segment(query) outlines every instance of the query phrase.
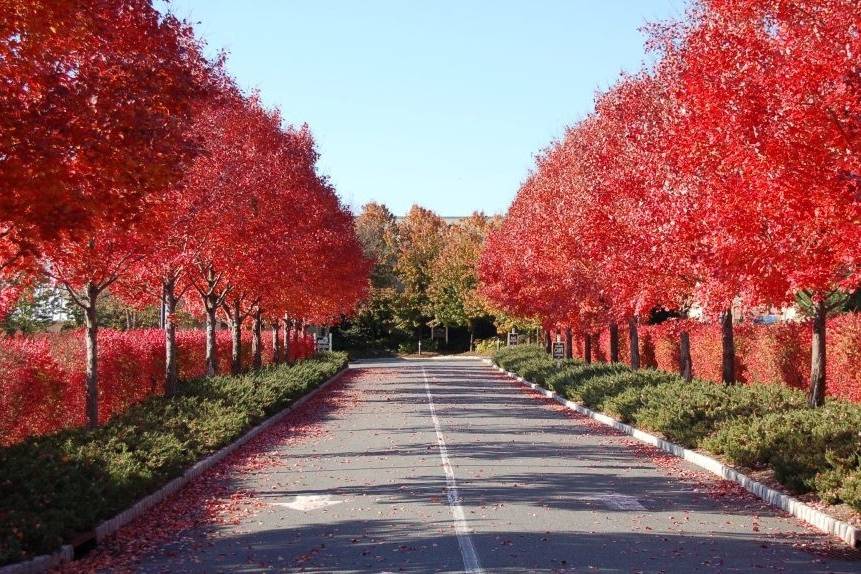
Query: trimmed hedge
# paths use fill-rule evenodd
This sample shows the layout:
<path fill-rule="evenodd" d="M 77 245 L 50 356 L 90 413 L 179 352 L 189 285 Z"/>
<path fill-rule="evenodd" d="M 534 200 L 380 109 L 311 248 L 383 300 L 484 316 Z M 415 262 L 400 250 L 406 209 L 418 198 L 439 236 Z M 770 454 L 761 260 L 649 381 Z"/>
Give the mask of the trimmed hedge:
<path fill-rule="evenodd" d="M 172 398 L 152 397 L 116 416 L 106 425 L 95 430 L 71 429 L 52 435 L 32 438 L 0 450 L 0 564 L 18 561 L 53 551 L 79 533 L 88 531 L 179 475 L 195 462 L 236 439 L 255 424 L 284 408 L 335 374 L 346 365 L 347 357 L 342 353 L 330 353 L 289 366 L 268 367 L 257 373 L 199 379 L 181 385 L 179 394 Z"/>
<path fill-rule="evenodd" d="M 780 482 L 796 493 L 815 492 L 828 503 L 844 502 L 861 511 L 861 405 L 831 399 L 824 408 L 808 408 L 804 392 L 778 384 L 760 384 L 725 386 L 698 380 L 687 383 L 676 374 L 650 369 L 634 371 L 622 364 L 568 362 L 560 369 L 538 345 L 501 349 L 493 359 L 502 367 L 593 409 L 604 411 L 627 423 L 661 434 L 670 440 L 689 448 L 702 448 L 723 456 L 735 464 L 752 468 L 771 468 Z"/>
<path fill-rule="evenodd" d="M 827 502 L 845 501 L 861 509 L 861 493 L 857 490 L 861 475 L 861 408 L 846 403 L 832 402 L 819 409 L 799 409 L 775 412 L 758 417 L 735 421 L 726 425 L 704 441 L 705 447 L 742 465 L 755 468 L 770 467 L 781 482 L 798 491 L 815 491 Z"/>
<path fill-rule="evenodd" d="M 733 326 L 736 348 L 736 375 L 741 383 L 780 383 L 793 388 L 808 389 L 811 355 L 811 328 L 809 323 L 785 322 L 769 325 L 744 322 Z M 640 325 L 639 330 L 641 365 L 677 373 L 679 369 L 679 333 L 683 328 L 689 332 L 694 376 L 700 379 L 715 382 L 721 382 L 722 349 L 720 324 L 714 323 L 703 323 L 693 320 L 673 319 L 657 325 Z M 826 371 L 828 383 L 827 396 L 861 403 L 861 328 L 861 312 L 840 314 L 829 319 L 827 325 L 827 352 Z M 606 361 L 609 354 L 609 333 L 605 328 L 591 350 L 599 361 Z M 629 363 L 629 348 L 626 343 L 619 346 L 619 361 Z M 573 347 L 577 356 L 583 356 L 583 340 L 580 336 Z"/>

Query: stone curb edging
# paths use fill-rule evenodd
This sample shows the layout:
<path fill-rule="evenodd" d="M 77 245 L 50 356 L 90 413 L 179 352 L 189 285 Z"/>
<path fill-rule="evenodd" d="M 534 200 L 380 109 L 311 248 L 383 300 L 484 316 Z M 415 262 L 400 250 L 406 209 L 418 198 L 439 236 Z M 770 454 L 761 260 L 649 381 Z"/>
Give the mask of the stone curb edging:
<path fill-rule="evenodd" d="M 26 561 L 11 564 L 6 566 L 0 567 L 0 574 L 40 574 L 48 571 L 64 563 L 72 561 L 74 557 L 74 547 L 71 545 L 63 545 L 61 549 L 51 554 L 41 555 Z"/>
<path fill-rule="evenodd" d="M 724 479 L 737 483 L 771 505 L 781 509 L 824 532 L 835 536 L 851 547 L 857 548 L 861 542 L 861 529 L 831 516 L 806 504 L 791 496 L 781 493 L 710 457 L 650 434 L 602 413 L 594 411 L 578 403 L 568 400 L 554 392 L 544 388 L 498 366 L 489 359 L 484 361 L 511 378 L 527 386 L 560 403 L 566 407 L 641 441 L 687 461 Z"/>
<path fill-rule="evenodd" d="M 143 498 L 126 510 L 98 525 L 95 529 L 95 541 L 99 543 L 180 489 L 258 435 L 278 423 L 290 413 L 324 389 L 341 378 L 350 368 L 346 366 L 330 378 L 285 408 L 249 430 L 233 442 L 197 462 L 178 477 L 172 480 L 153 493 Z M 74 546 L 65 544 L 58 552 L 35 557 L 29 560 L 0 567 L 0 574 L 41 574 L 64 563 L 71 562 L 74 558 Z"/>

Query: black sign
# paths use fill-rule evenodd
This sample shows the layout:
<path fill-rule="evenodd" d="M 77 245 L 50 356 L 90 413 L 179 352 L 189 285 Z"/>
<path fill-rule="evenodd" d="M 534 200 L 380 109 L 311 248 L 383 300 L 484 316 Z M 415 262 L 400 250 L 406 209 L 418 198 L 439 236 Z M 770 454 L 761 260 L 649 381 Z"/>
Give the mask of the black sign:
<path fill-rule="evenodd" d="M 552 355 L 554 359 L 560 360 L 564 359 L 565 355 L 565 346 L 563 342 L 554 342 L 552 348 Z"/>
<path fill-rule="evenodd" d="M 316 351 L 319 352 L 330 352 L 331 350 L 330 341 L 329 337 L 326 336 L 316 337 L 315 341 Z"/>

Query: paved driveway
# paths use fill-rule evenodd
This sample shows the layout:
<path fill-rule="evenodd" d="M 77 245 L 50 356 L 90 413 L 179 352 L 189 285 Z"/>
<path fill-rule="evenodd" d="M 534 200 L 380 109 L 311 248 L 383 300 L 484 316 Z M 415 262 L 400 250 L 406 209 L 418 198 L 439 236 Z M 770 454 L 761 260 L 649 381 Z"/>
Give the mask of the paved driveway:
<path fill-rule="evenodd" d="M 776 512 L 743 491 L 570 412 L 526 390 L 480 362 L 465 360 L 399 360 L 359 363 L 339 388 L 322 392 L 342 395 L 329 403 L 324 396 L 264 440 L 250 443 L 241 459 L 202 479 L 204 485 L 155 511 L 148 524 L 155 529 L 184 508 L 197 517 L 170 534 L 136 547 L 134 560 L 124 560 L 131 534 L 95 556 L 90 563 L 93 568 L 155 572 L 469 572 L 736 573 L 769 572 L 802 573 L 861 572 L 861 561 L 851 552 L 826 553 L 834 543 L 796 520 Z M 203 518 L 197 506 L 209 509 Z"/>

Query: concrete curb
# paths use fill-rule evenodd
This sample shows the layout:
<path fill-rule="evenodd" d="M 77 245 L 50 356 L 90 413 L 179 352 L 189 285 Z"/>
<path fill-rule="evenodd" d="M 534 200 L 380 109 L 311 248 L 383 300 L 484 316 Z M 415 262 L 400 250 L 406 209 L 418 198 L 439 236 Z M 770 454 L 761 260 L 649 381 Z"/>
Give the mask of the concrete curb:
<path fill-rule="evenodd" d="M 804 503 L 793 497 L 775 490 L 757 481 L 709 456 L 690 450 L 624 423 L 602 413 L 596 412 L 578 403 L 568 400 L 552 391 L 546 389 L 498 366 L 489 359 L 484 362 L 517 381 L 560 403 L 566 407 L 615 429 L 634 438 L 685 460 L 726 480 L 733 481 L 768 503 L 800 519 L 826 533 L 836 536 L 848 545 L 857 548 L 861 539 L 861 529 L 835 518 Z"/>
<path fill-rule="evenodd" d="M 0 574 L 40 574 L 58 566 L 64 563 L 72 561 L 74 556 L 74 549 L 72 545 L 63 545 L 59 551 L 49 554 L 38 556 L 26 561 L 11 564 L 6 566 L 0 567 Z"/>
<path fill-rule="evenodd" d="M 199 461 L 189 468 L 180 476 L 172 480 L 153 493 L 141 499 L 131 507 L 98 525 L 94 530 L 96 543 L 100 543 L 126 525 L 180 489 L 255 437 L 278 423 L 290 413 L 340 378 L 351 368 L 347 366 L 290 405 L 249 430 L 238 439 Z M 55 553 L 38 556 L 26 561 L 0 567 L 0 574 L 40 574 L 74 559 L 74 546 L 65 545 Z"/>

